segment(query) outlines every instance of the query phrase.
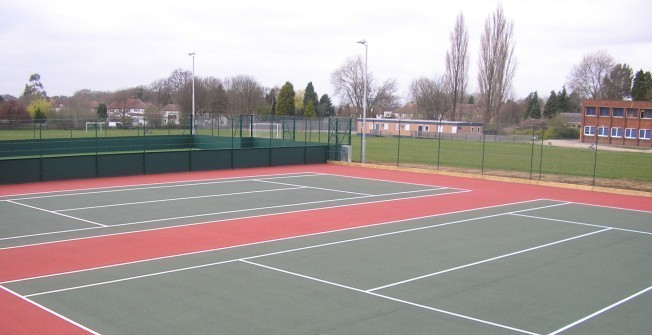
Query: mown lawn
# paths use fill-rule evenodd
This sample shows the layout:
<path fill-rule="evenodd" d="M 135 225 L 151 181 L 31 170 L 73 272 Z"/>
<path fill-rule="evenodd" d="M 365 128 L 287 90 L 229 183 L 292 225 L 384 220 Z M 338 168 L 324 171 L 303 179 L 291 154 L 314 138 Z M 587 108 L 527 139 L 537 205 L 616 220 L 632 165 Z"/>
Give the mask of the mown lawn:
<path fill-rule="evenodd" d="M 367 162 L 404 165 L 411 164 L 483 170 L 517 171 L 522 173 L 543 174 L 550 174 L 593 177 L 595 164 L 595 178 L 626 179 L 652 181 L 652 153 L 623 152 L 599 150 L 596 157 L 596 150 L 572 148 L 543 146 L 541 142 L 530 143 L 516 142 L 488 142 L 484 143 L 473 141 L 401 138 L 367 137 Z M 360 138 L 353 137 L 353 160 L 360 161 Z"/>

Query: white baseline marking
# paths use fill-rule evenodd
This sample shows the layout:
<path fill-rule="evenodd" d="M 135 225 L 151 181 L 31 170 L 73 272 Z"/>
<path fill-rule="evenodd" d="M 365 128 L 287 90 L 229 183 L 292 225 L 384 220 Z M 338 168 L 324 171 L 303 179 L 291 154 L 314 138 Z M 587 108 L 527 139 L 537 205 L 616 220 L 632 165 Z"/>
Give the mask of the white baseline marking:
<path fill-rule="evenodd" d="M 652 214 L 652 211 L 646 210 L 633 209 L 620 207 L 593 204 L 589 203 L 577 202 L 572 202 L 572 204 L 583 205 L 587 206 L 604 208 L 611 209 L 616 209 L 626 211 L 639 212 L 644 213 L 648 213 Z M 542 199 L 541 200 L 559 201 L 560 200 Z"/>
<path fill-rule="evenodd" d="M 409 185 L 413 185 L 427 187 L 450 188 L 448 187 L 437 186 L 426 184 L 416 183 L 412 182 L 408 182 L 392 180 L 365 177 L 353 176 L 337 174 L 319 172 L 315 172 L 316 175 L 330 176 L 346 178 L 352 179 L 356 179 L 376 181 L 401 184 Z M 551 201 L 560 202 L 557 200 L 551 200 Z M 542 200 L 548 200 L 550 199 L 539 199 Z M 459 189 L 458 187 L 454 189 Z"/>
<path fill-rule="evenodd" d="M 615 227 L 586 223 L 567 220 L 558 219 L 542 217 L 515 213 L 510 215 L 512 215 L 529 218 L 542 220 L 560 222 L 573 224 L 593 227 L 600 228 L 609 228 L 615 230 L 621 231 L 641 234 L 652 235 L 652 232 L 650 232 L 628 229 Z"/>
<path fill-rule="evenodd" d="M 143 201 L 102 205 L 75 208 L 56 210 L 52 211 L 57 213 L 71 211 L 113 207 L 135 205 L 164 202 L 186 200 L 206 198 L 239 195 L 270 192 L 291 190 L 295 189 L 308 188 L 308 187 L 297 186 L 293 187 L 274 189 L 250 191 L 219 194 L 215 194 L 199 196 L 194 196 L 174 198 L 154 200 Z"/>
<path fill-rule="evenodd" d="M 548 334 L 551 335 L 555 335 L 575 326 L 588 320 L 611 309 L 620 305 L 645 293 L 652 290 L 652 286 L 636 293 L 613 304 L 608 306 L 585 317 Z"/>
<path fill-rule="evenodd" d="M 194 186 L 227 183 L 249 182 L 251 178 L 255 178 L 265 180 L 308 177 L 317 175 L 313 173 L 306 174 L 292 173 L 285 174 L 273 175 L 269 177 L 259 176 L 253 176 L 233 177 L 213 179 L 197 180 L 178 182 L 180 181 L 137 185 L 115 186 L 94 188 L 86 189 L 91 191 L 87 191 L 83 189 L 77 190 L 68 190 L 48 192 L 25 194 L 23 195 L 42 194 L 46 194 L 35 196 L 9 199 L 0 201 L 12 200 L 17 201 L 48 198 L 84 195 L 119 192 L 144 190 L 166 188 L 187 187 Z M 51 193 L 60 193 L 62 192 L 74 192 L 76 193 L 54 194 Z"/>
<path fill-rule="evenodd" d="M 356 288 L 328 281 L 305 275 L 257 263 L 242 259 L 241 262 L 255 266 L 297 277 L 325 284 L 376 297 L 417 307 L 468 320 L 488 325 L 510 330 L 526 334 L 535 335 L 539 334 L 517 328 L 480 319 L 461 314 L 448 311 L 399 299 L 388 296 L 366 291 Z"/>
<path fill-rule="evenodd" d="M 64 214 L 53 211 L 48 210 L 25 204 L 21 203 L 11 200 L 7 200 L 7 202 L 22 206 L 33 209 L 45 212 L 52 214 L 61 216 L 79 221 L 80 221 L 92 224 L 101 227 L 107 227 L 107 225 L 102 224 L 92 221 L 79 218 Z"/>
<path fill-rule="evenodd" d="M 101 334 L 77 322 L 58 313 L 50 309 L 23 296 L 5 287 L 0 285 L 0 289 L 2 289 L 11 294 L 30 304 L 66 321 L 92 334 L 100 335 Z"/>
<path fill-rule="evenodd" d="M 574 240 L 611 230 L 610 228 L 600 230 L 552 242 L 529 248 L 505 254 L 491 258 L 475 262 L 428 274 L 381 286 L 367 290 L 368 292 L 372 292 L 399 285 L 423 279 L 458 270 L 490 262 L 509 257 L 528 252 L 552 246 Z"/>

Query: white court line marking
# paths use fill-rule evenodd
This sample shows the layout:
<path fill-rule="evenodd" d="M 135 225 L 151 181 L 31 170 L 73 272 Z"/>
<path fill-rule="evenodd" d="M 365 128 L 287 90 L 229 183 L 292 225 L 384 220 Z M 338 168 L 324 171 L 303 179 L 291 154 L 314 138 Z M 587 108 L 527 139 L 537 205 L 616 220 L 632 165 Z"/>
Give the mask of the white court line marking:
<path fill-rule="evenodd" d="M 649 287 L 615 303 L 606 307 L 587 316 L 570 324 L 548 334 L 550 335 L 554 335 L 558 334 L 590 319 L 609 310 L 637 297 L 651 290 L 652 290 L 652 286 Z"/>
<path fill-rule="evenodd" d="M 242 259 L 241 262 L 254 266 L 263 268 L 277 272 L 317 282 L 372 296 L 416 307 L 433 311 L 447 315 L 472 321 L 484 324 L 514 331 L 526 334 L 535 335 L 539 334 L 517 328 L 481 319 L 428 306 L 411 302 L 372 292 L 365 291 L 360 289 L 344 285 L 297 273 L 269 266 Z"/>
<path fill-rule="evenodd" d="M 92 221 L 79 218 L 64 214 L 53 211 L 48 210 L 25 204 L 21 203 L 11 200 L 7 200 L 7 202 L 18 205 L 37 210 L 52 214 L 61 216 L 79 221 L 80 221 L 92 224 L 101 227 L 109 227 L 106 225 L 102 224 Z"/>
<path fill-rule="evenodd" d="M 393 199 L 381 200 L 359 203 L 355 203 L 340 205 L 335 205 L 316 208 L 303 209 L 283 212 L 254 215 L 232 218 L 206 221 L 184 224 L 180 224 L 162 227 L 113 233 L 51 241 L 20 245 L 0 248 L 0 250 L 4 250 L 41 245 L 95 238 L 128 234 L 137 233 L 167 229 L 230 221 L 251 219 L 270 216 L 292 214 L 310 211 L 314 211 L 353 206 L 395 201 L 398 200 L 407 200 L 435 196 L 450 195 L 460 193 L 465 193 L 470 191 L 455 192 L 432 194 Z M 0 241 L 51 235 L 74 232 L 133 225 L 138 223 L 127 223 L 129 224 L 113 225 L 106 227 L 97 227 L 74 229 L 34 234 L 16 236 L 0 238 Z M 468 211 L 495 207 L 499 207 L 504 205 L 493 206 L 471 209 Z M 513 203 L 512 204 L 524 203 L 538 201 L 537 199 Z M 438 215 L 450 214 L 455 212 L 437 214 Z M 504 204 L 506 206 L 511 204 Z"/>
<path fill-rule="evenodd" d="M 58 197 L 74 196 L 94 194 L 144 190 L 166 188 L 186 187 L 226 183 L 230 183 L 249 182 L 251 178 L 255 178 L 264 180 L 271 179 L 298 178 L 316 176 L 314 173 L 306 174 L 299 174 L 294 173 L 286 175 L 273 175 L 269 177 L 259 176 L 234 177 L 177 182 L 171 182 L 147 184 L 135 185 L 102 187 L 98 188 L 90 188 L 86 190 L 96 190 L 94 191 L 85 191 L 84 189 L 76 190 L 70 190 L 35 193 L 32 194 L 44 194 L 46 195 L 18 198 L 13 198 L 0 201 L 6 201 L 10 200 L 17 201 L 39 199 Z M 54 194 L 50 193 L 60 193 L 62 192 L 74 192 L 76 193 Z M 155 185 L 153 186 L 145 186 L 147 185 Z M 11 196 L 3 196 L 5 197 L 12 197 Z"/>
<path fill-rule="evenodd" d="M 432 187 L 451 188 L 449 187 L 435 186 L 433 185 L 417 183 L 392 180 L 375 178 L 364 177 L 356 176 L 343 175 L 331 173 L 315 172 L 316 175 L 339 177 L 353 179 L 367 180 L 401 184 L 428 187 Z M 558 200 L 549 200 L 552 201 L 559 202 Z M 540 199 L 543 200 L 548 200 L 550 199 Z M 458 187 L 454 189 L 459 189 Z"/>
<path fill-rule="evenodd" d="M 56 312 L 52 310 L 21 295 L 5 287 L 0 285 L 0 289 L 2 289 L 10 294 L 15 296 L 24 301 L 51 314 L 80 328 L 92 334 L 99 335 L 101 334 L 75 321 Z"/>
<path fill-rule="evenodd" d="M 431 215 L 413 218 L 382 222 L 370 225 L 353 227 L 321 232 L 300 235 L 249 243 L 211 249 L 158 257 L 114 264 L 94 267 L 51 274 L 43 275 L 0 282 L 2 284 L 40 279 L 97 270 L 142 263 L 188 256 L 212 252 L 234 249 L 244 247 L 296 239 L 311 237 L 355 230 L 360 230 L 368 228 L 406 222 L 413 220 L 425 219 L 448 215 L 457 214 L 502 207 L 541 201 L 536 199 L 512 203 L 458 211 Z M 55 242 L 40 243 L 35 245 L 47 244 Z M 127 234 L 125 233 L 118 233 L 113 235 Z M 163 228 L 155 228 L 154 231 Z M 19 247 L 9 247 L 8 249 Z"/>
<path fill-rule="evenodd" d="M 318 190 L 334 192 L 351 194 L 358 195 L 367 196 L 371 196 L 371 194 L 365 193 L 355 192 L 340 190 L 325 188 L 310 186 L 305 186 L 304 187 Z M 302 186 L 304 185 L 298 185 L 294 184 L 277 182 L 261 180 L 255 179 L 255 180 L 260 182 L 274 184 L 290 186 Z"/>
<path fill-rule="evenodd" d="M 515 213 L 510 215 L 542 220 L 560 222 L 593 227 L 600 228 L 609 228 L 615 230 L 634 233 L 641 234 L 652 235 L 652 232 L 641 231 L 623 228 L 593 224 L 586 223 L 567 220 L 558 219 L 543 217 L 528 215 Z"/>
<path fill-rule="evenodd" d="M 589 236 L 611 230 L 610 228 L 600 230 L 556 241 L 525 249 L 505 254 L 491 258 L 475 262 L 428 274 L 381 286 L 367 290 L 368 292 L 372 292 L 399 285 L 423 279 L 458 270 L 481 264 L 490 262 L 509 257 L 559 244 Z"/>
<path fill-rule="evenodd" d="M 590 206 L 595 207 L 611 209 L 616 209 L 626 211 L 628 211 L 646 213 L 652 214 L 652 211 L 644 210 L 634 209 L 619 207 L 603 205 L 579 202 L 571 202 L 569 203 L 580 205 Z M 542 200 L 558 201 L 560 200 L 543 199 Z"/>
<path fill-rule="evenodd" d="M 168 221 L 182 219 L 220 215 L 254 211 L 271 209 L 291 207 L 324 203 L 363 199 L 396 195 L 428 192 L 434 190 L 420 190 L 416 191 L 409 191 L 384 194 L 353 197 L 332 199 L 289 204 L 240 209 L 236 210 L 189 215 L 185 216 L 173 217 L 140 221 L 109 225 L 112 227 L 116 227 L 134 225 L 156 222 Z M 421 196 L 402 198 L 390 199 L 384 201 L 393 201 L 417 198 L 431 196 L 448 195 L 458 193 L 463 193 L 466 191 L 461 191 L 459 192 L 440 193 Z M 366 202 L 360 204 L 368 204 L 373 202 Z"/>
<path fill-rule="evenodd" d="M 456 214 L 473 211 L 478 209 L 450 213 L 433 215 L 416 218 L 405 219 L 380 223 L 368 226 L 347 228 L 325 232 L 314 233 L 263 241 L 244 244 L 207 250 L 141 260 L 72 271 L 7 281 L 0 283 L 3 284 L 46 278 L 95 270 L 99 269 L 103 269 L 158 260 L 167 259 L 198 254 L 216 251 L 226 250 L 243 247 L 315 236 L 324 235 L 332 233 L 348 231 L 391 224 L 399 223 L 451 214 Z M 253 259 L 312 249 L 376 238 L 434 228 L 478 220 L 506 215 L 512 212 L 507 212 L 460 220 L 446 222 L 438 224 L 401 230 L 379 234 L 377 234 L 313 245 L 303 247 L 288 249 L 251 256 L 241 259 Z M 177 272 L 204 266 L 204 265 L 194 266 L 149 274 L 147 276 L 167 273 L 171 271 Z M 237 260 L 238 259 L 210 263 L 205 266 L 215 265 Z M 94 284 L 89 284 L 95 286 L 113 282 L 114 281 L 107 281 Z M 512 205 L 533 202 L 537 200 L 514 203 Z M 533 209 L 545 208 L 551 207 L 556 205 L 549 205 L 535 208 Z M 484 209 L 507 206 L 509 205 L 501 205 L 484 208 Z M 124 280 L 131 278 L 139 278 L 143 276 L 127 277 Z M 517 210 L 520 211 L 526 211 L 530 209 Z"/>
<path fill-rule="evenodd" d="M 92 209 L 113 207 L 135 205 L 154 203 L 174 201 L 218 197 L 249 194 L 270 192 L 291 190 L 305 188 L 309 188 L 302 186 L 298 185 L 293 187 L 274 189 L 262 190 L 239 192 L 219 194 L 206 195 L 200 196 L 194 196 L 174 198 L 154 200 L 143 201 L 102 205 L 74 208 L 56 210 L 52 211 L 58 213 L 62 212 Z"/>

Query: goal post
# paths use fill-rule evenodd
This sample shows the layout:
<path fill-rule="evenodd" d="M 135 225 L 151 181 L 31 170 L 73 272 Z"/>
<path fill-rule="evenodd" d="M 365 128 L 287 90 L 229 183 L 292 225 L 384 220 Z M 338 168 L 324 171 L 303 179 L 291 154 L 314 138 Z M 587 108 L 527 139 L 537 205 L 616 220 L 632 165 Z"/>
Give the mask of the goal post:
<path fill-rule="evenodd" d="M 253 132 L 252 137 L 268 138 L 273 138 L 280 139 L 282 134 L 282 126 L 280 123 L 268 122 L 257 122 L 253 124 Z"/>
<path fill-rule="evenodd" d="M 88 133 L 90 129 L 92 131 L 99 130 L 100 132 L 103 130 L 104 122 L 85 122 L 85 132 Z"/>

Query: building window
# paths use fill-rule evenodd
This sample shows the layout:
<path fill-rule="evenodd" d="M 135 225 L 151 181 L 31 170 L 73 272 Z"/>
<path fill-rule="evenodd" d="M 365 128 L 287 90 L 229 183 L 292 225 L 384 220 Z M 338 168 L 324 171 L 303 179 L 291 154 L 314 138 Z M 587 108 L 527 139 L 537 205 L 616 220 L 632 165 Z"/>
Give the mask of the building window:
<path fill-rule="evenodd" d="M 609 128 L 604 126 L 600 126 L 602 127 L 598 127 L 598 136 L 601 137 L 607 137 L 609 133 Z"/>
<path fill-rule="evenodd" d="M 585 126 L 584 129 L 584 135 L 589 136 L 594 136 L 595 132 L 595 127 L 593 126 Z"/>
<path fill-rule="evenodd" d="M 637 109 L 633 109 L 629 108 L 627 110 L 627 118 L 637 118 Z"/>
<path fill-rule="evenodd" d="M 651 136 L 651 130 L 649 129 L 639 129 L 639 139 L 650 140 Z"/>
<path fill-rule="evenodd" d="M 629 128 L 625 129 L 625 138 L 632 139 L 636 139 L 636 137 L 637 129 L 633 128 Z"/>
<path fill-rule="evenodd" d="M 621 108 L 614 108 L 612 111 L 612 116 L 615 117 L 623 117 L 624 113 L 624 110 Z"/>
<path fill-rule="evenodd" d="M 616 138 L 622 138 L 623 133 L 623 129 L 618 127 L 612 127 L 611 130 L 611 137 Z"/>
<path fill-rule="evenodd" d="M 370 122 L 368 125 L 369 125 L 368 128 L 369 130 L 373 130 L 373 128 L 374 124 Z"/>
<path fill-rule="evenodd" d="M 652 119 L 652 109 L 646 109 L 642 111 L 641 112 L 641 118 L 646 119 Z"/>
<path fill-rule="evenodd" d="M 609 108 L 607 107 L 600 107 L 599 110 L 599 115 L 602 116 L 609 116 Z"/>
<path fill-rule="evenodd" d="M 429 127 L 427 124 L 425 127 L 425 131 L 428 132 L 429 132 Z"/>
<path fill-rule="evenodd" d="M 586 107 L 585 110 L 585 115 L 588 116 L 595 116 L 596 114 L 596 108 L 594 107 Z"/>
<path fill-rule="evenodd" d="M 400 126 L 397 122 L 396 127 L 396 129 L 394 130 L 399 131 L 400 130 Z"/>
<path fill-rule="evenodd" d="M 407 124 L 404 126 L 404 130 L 409 131 L 410 129 L 409 124 Z"/>
<path fill-rule="evenodd" d="M 384 129 L 387 130 L 389 129 L 389 124 L 387 123 L 384 124 Z"/>

